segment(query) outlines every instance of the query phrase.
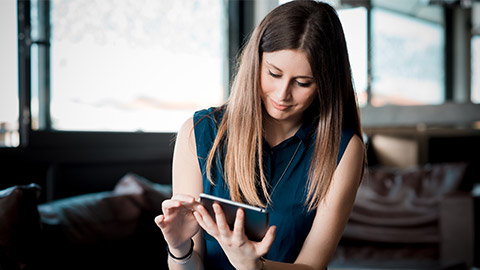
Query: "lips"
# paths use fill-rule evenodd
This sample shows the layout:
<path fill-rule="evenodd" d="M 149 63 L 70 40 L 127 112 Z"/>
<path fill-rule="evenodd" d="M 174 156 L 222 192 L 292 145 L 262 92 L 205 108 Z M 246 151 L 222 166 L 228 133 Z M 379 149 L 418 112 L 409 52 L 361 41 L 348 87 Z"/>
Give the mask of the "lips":
<path fill-rule="evenodd" d="M 284 111 L 290 108 L 291 107 L 287 105 L 283 105 L 279 104 L 273 100 L 270 100 L 272 104 L 272 105 L 275 109 L 280 111 Z"/>

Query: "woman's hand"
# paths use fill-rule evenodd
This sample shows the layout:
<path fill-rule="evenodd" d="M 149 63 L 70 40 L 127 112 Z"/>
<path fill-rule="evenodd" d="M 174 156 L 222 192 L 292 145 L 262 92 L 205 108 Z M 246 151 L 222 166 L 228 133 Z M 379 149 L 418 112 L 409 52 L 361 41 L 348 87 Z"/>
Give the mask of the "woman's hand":
<path fill-rule="evenodd" d="M 181 253 L 176 255 L 182 256 L 181 251 L 186 250 L 185 253 L 190 247 L 190 239 L 199 231 L 200 227 L 193 214 L 193 209 L 199 204 L 192 195 L 176 194 L 170 199 L 162 202 L 162 208 L 163 214 L 156 217 L 155 221 L 157 225 L 161 230 L 168 245 L 171 252 L 174 253 Z"/>
<path fill-rule="evenodd" d="M 213 206 L 216 221 L 215 222 L 202 205 L 198 205 L 193 213 L 198 223 L 203 229 L 217 240 L 227 256 L 231 264 L 237 269 L 261 269 L 261 263 L 259 258 L 267 253 L 273 243 L 275 236 L 275 226 L 270 227 L 261 242 L 250 241 L 247 237 L 244 230 L 244 224 L 245 214 L 243 209 L 238 209 L 236 215 L 233 231 L 231 231 L 227 222 L 223 211 L 220 205 L 214 202 Z"/>

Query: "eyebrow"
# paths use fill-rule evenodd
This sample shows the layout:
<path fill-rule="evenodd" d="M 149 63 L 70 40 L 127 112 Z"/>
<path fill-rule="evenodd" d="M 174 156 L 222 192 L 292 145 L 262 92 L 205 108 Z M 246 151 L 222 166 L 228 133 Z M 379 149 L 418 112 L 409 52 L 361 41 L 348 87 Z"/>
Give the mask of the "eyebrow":
<path fill-rule="evenodd" d="M 265 60 L 266 63 L 273 68 L 279 71 L 282 71 L 283 73 L 282 69 L 278 68 L 278 67 L 271 63 L 267 60 Z M 301 75 L 299 76 L 295 76 L 295 78 L 313 79 L 315 79 L 311 76 Z"/>

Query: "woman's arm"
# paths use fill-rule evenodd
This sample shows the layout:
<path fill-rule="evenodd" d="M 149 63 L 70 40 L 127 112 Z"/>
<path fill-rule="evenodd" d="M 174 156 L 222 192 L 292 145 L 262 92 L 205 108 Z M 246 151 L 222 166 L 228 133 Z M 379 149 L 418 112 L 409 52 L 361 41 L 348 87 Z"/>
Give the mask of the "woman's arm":
<path fill-rule="evenodd" d="M 350 141 L 346 149 L 342 158 L 335 171 L 329 191 L 324 201 L 317 208 L 315 217 L 311 229 L 295 262 L 295 264 L 310 266 L 310 269 L 325 269 L 338 244 L 348 220 L 353 206 L 363 170 L 364 149 L 364 145 L 360 137 L 354 135 Z M 271 269 L 282 269 L 282 267 L 275 267 L 272 265 Z"/>
<path fill-rule="evenodd" d="M 274 269 L 278 270 L 285 269 L 309 269 L 326 269 L 340 239 L 350 215 L 355 199 L 357 190 L 359 186 L 361 177 L 364 154 L 364 144 L 358 136 L 354 135 L 350 141 L 339 164 L 338 165 L 333 177 L 331 186 L 324 202 L 317 208 L 315 217 L 311 229 L 297 258 L 293 265 L 289 264 L 270 261 L 265 261 L 266 269 Z"/>
<path fill-rule="evenodd" d="M 181 257 L 188 253 L 191 246 L 190 238 L 193 232 L 194 250 L 191 259 L 185 264 L 181 264 L 170 258 L 168 262 L 170 269 L 203 269 L 203 235 L 193 215 L 192 211 L 193 205 L 195 205 L 200 193 L 203 192 L 202 177 L 197 157 L 195 138 L 193 130 L 193 118 L 189 118 L 183 125 L 178 133 L 173 158 L 173 170 L 172 175 L 173 181 L 173 197 L 162 204 L 164 212 L 164 214 L 157 217 L 155 221 L 162 230 L 170 251 L 175 257 Z M 173 222 L 176 214 L 177 223 Z"/>

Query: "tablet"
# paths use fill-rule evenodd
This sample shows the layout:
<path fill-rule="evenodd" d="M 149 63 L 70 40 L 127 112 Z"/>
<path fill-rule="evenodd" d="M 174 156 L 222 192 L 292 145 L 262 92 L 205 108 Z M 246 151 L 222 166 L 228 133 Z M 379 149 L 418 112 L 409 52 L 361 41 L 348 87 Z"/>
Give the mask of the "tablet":
<path fill-rule="evenodd" d="M 265 235 L 268 229 L 269 221 L 269 214 L 266 209 L 245 204 L 203 193 L 200 193 L 200 201 L 205 207 L 209 213 L 211 217 L 215 220 L 215 216 L 214 211 L 212 206 L 214 202 L 217 202 L 222 208 L 225 214 L 226 221 L 229 225 L 232 231 L 236 215 L 237 208 L 243 208 L 245 215 L 245 233 L 250 240 L 255 241 L 261 241 Z"/>

